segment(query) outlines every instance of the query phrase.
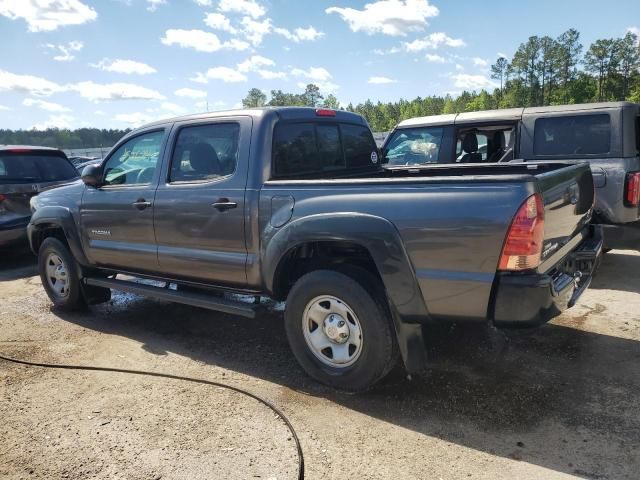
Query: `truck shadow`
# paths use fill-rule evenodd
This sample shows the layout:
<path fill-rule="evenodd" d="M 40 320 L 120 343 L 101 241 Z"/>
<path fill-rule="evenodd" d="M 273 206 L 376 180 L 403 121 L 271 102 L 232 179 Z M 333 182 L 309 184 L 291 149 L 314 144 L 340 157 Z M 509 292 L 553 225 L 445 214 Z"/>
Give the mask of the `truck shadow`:
<path fill-rule="evenodd" d="M 371 392 L 354 396 L 339 393 L 315 383 L 297 365 L 287 345 L 281 313 L 273 312 L 251 320 L 180 305 L 157 302 L 118 293 L 109 304 L 95 307 L 88 313 L 59 315 L 66 320 L 91 329 L 131 338 L 144 344 L 144 349 L 159 356 L 169 352 L 266 380 L 282 386 L 277 403 L 286 403 L 288 398 L 299 398 L 302 391 L 307 402 L 320 397 L 381 420 L 416 432 L 481 451 L 585 478 L 632 478 L 640 469 L 637 449 L 640 443 L 640 376 L 640 342 L 587 332 L 558 324 L 550 324 L 532 331 L 494 331 L 480 327 L 445 325 L 427 329 L 426 339 L 432 365 L 425 375 L 409 381 L 399 367 Z"/>
<path fill-rule="evenodd" d="M 26 248 L 0 249 L 0 282 L 16 280 L 37 275 L 37 259 L 29 249 L 25 247 Z"/>

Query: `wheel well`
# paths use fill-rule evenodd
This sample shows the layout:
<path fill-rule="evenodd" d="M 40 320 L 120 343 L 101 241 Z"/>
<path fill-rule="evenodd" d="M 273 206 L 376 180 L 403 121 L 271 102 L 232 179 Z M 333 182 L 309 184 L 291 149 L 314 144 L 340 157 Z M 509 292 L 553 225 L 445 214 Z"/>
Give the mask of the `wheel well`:
<path fill-rule="evenodd" d="M 349 267 L 357 267 L 365 270 L 381 282 L 381 278 L 373 258 L 367 249 L 361 245 L 349 242 L 337 242 L 324 241 L 320 242 L 308 242 L 294 247 L 284 255 L 275 271 L 272 296 L 278 300 L 285 300 L 294 283 L 305 274 L 315 270 L 325 269 L 349 271 Z"/>
<path fill-rule="evenodd" d="M 35 253 L 37 253 L 41 245 L 46 238 L 52 237 L 60 240 L 63 244 L 69 248 L 69 244 L 62 228 L 58 226 L 52 225 L 44 225 L 46 226 L 39 227 L 33 232 L 32 239 L 32 247 Z"/>

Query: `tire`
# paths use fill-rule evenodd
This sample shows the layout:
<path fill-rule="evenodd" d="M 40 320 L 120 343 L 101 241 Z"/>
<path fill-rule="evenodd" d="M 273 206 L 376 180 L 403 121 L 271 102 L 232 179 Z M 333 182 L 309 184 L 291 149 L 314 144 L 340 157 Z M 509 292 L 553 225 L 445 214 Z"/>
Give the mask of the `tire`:
<path fill-rule="evenodd" d="M 335 271 L 317 270 L 304 275 L 294 285 L 287 298 L 285 314 L 285 328 L 291 350 L 299 363 L 311 377 L 324 384 L 343 391 L 358 392 L 367 390 L 380 380 L 391 370 L 398 358 L 396 342 L 391 319 L 382 288 L 376 280 L 366 273 L 356 279 L 349 275 Z"/>
<path fill-rule="evenodd" d="M 50 237 L 44 240 L 38 252 L 38 268 L 42 284 L 47 294 L 54 306 L 66 311 L 78 310 L 86 306 L 78 273 L 78 265 L 66 246 L 58 239 Z"/>

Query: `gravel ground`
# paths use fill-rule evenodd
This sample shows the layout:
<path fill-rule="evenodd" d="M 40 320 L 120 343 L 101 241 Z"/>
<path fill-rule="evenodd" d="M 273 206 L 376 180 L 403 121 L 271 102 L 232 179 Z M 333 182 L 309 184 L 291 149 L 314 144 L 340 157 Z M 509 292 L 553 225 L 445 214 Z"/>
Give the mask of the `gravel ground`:
<path fill-rule="evenodd" d="M 85 364 L 149 370 L 220 381 L 255 392 L 276 403 L 289 417 L 302 440 L 308 479 L 420 478 L 425 479 L 552 479 L 557 478 L 640 479 L 640 253 L 618 250 L 607 255 L 592 286 L 576 307 L 544 327 L 527 331 L 494 332 L 480 327 L 445 325 L 425 332 L 432 366 L 425 375 L 408 381 L 399 368 L 370 393 L 354 396 L 337 393 L 313 382 L 299 369 L 288 348 L 279 312 L 251 320 L 117 293 L 111 302 L 84 313 L 66 314 L 52 309 L 43 291 L 31 257 L 0 258 L 0 351 L 4 354 L 38 361 Z M 22 367 L 0 361 L 0 479 L 214 479 L 295 479 L 297 466 L 294 442 L 282 421 L 257 401 L 219 388 L 176 381 L 111 373 L 64 371 Z"/>

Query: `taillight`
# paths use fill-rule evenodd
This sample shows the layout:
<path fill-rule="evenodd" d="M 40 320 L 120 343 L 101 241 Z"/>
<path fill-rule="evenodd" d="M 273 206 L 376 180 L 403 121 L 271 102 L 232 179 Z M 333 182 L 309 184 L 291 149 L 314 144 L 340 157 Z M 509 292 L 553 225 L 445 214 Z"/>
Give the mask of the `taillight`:
<path fill-rule="evenodd" d="M 531 269 L 539 266 L 541 258 L 542 246 L 544 238 L 544 208 L 541 195 L 537 193 L 526 199 L 517 212 L 512 222 L 506 237 L 499 264 L 499 269 L 513 271 Z"/>
<path fill-rule="evenodd" d="M 635 207 L 640 205 L 640 172 L 627 173 L 625 195 L 625 205 Z"/>
<path fill-rule="evenodd" d="M 319 116 L 330 117 L 334 117 L 336 116 L 336 112 L 335 110 L 327 109 L 316 109 L 316 115 Z"/>
<path fill-rule="evenodd" d="M 6 198 L 6 196 L 2 194 L 0 194 L 0 213 L 4 212 L 5 211 L 4 202 Z"/>

